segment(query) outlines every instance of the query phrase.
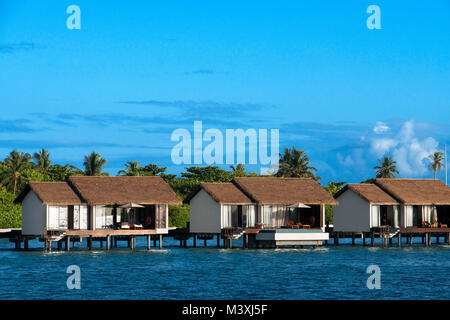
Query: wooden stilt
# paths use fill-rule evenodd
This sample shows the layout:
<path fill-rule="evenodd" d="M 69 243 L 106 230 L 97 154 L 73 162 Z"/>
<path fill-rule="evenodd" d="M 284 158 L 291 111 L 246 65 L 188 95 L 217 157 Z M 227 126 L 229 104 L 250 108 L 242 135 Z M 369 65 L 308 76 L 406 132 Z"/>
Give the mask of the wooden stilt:
<path fill-rule="evenodd" d="M 371 234 L 371 246 L 374 246 L 375 242 L 375 237 L 373 231 Z"/>
<path fill-rule="evenodd" d="M 65 251 L 70 251 L 70 236 L 66 236 L 65 241 Z"/>
<path fill-rule="evenodd" d="M 334 245 L 337 246 L 339 245 L 339 235 L 336 231 L 334 238 Z"/>
<path fill-rule="evenodd" d="M 447 236 L 447 244 L 450 245 L 450 233 L 448 233 Z"/>
<path fill-rule="evenodd" d="M 218 248 L 222 247 L 220 245 L 220 235 L 217 235 L 217 248 Z"/>
<path fill-rule="evenodd" d="M 29 246 L 28 239 L 25 239 L 24 242 L 24 249 L 27 250 L 29 249 Z"/>
<path fill-rule="evenodd" d="M 151 248 L 151 236 L 149 235 L 147 235 L 147 250 L 150 250 Z"/>
<path fill-rule="evenodd" d="M 62 250 L 62 243 L 60 239 L 57 243 L 57 246 L 58 250 Z"/>
<path fill-rule="evenodd" d="M 44 250 L 47 250 L 48 246 L 48 241 L 45 237 L 44 242 Z"/>
<path fill-rule="evenodd" d="M 207 247 L 207 240 L 208 239 L 204 238 L 204 247 Z"/>
<path fill-rule="evenodd" d="M 392 239 L 393 238 L 389 237 L 389 245 L 392 245 Z"/>
<path fill-rule="evenodd" d="M 427 233 L 429 232 L 425 233 L 425 246 L 428 247 L 429 243 L 428 239 L 429 237 L 429 233 Z"/>
<path fill-rule="evenodd" d="M 52 241 L 49 241 L 49 250 L 51 253 L 52 249 Z"/>
<path fill-rule="evenodd" d="M 354 247 L 355 243 L 355 233 L 352 233 L 352 244 Z"/>
<path fill-rule="evenodd" d="M 106 250 L 110 250 L 111 242 L 110 235 L 107 235 L 106 238 Z"/>
<path fill-rule="evenodd" d="M 184 241 L 180 240 L 180 248 L 183 247 L 183 242 Z"/>
<path fill-rule="evenodd" d="M 163 237 L 160 233 L 159 238 L 159 249 L 162 249 L 163 247 Z"/>
<path fill-rule="evenodd" d="M 197 246 L 197 242 L 196 244 L 197 240 L 197 236 L 195 234 L 193 237 L 193 247 L 196 248 Z"/>
<path fill-rule="evenodd" d="M 422 235 L 422 244 L 425 244 L 425 237 L 426 236 Z"/>
<path fill-rule="evenodd" d="M 92 250 L 92 236 L 89 236 L 88 241 L 88 246 L 89 250 Z"/>
<path fill-rule="evenodd" d="M 436 244 L 439 244 L 440 240 L 440 239 L 439 235 L 436 235 Z"/>
<path fill-rule="evenodd" d="M 409 235 L 410 241 L 409 239 L 409 243 L 412 247 L 413 241 L 413 237 L 411 232 Z"/>
<path fill-rule="evenodd" d="M 76 242 L 74 238 L 72 241 L 72 247 L 75 248 L 76 244 Z"/>
<path fill-rule="evenodd" d="M 114 247 L 117 248 L 117 242 L 118 244 L 117 240 L 117 239 L 118 238 L 114 237 Z"/>
<path fill-rule="evenodd" d="M 231 250 L 232 246 L 232 240 L 233 239 L 229 238 L 229 247 Z"/>
<path fill-rule="evenodd" d="M 398 232 L 398 247 L 401 247 L 401 240 L 402 242 L 401 238 L 401 234 L 402 233 Z"/>
<path fill-rule="evenodd" d="M 363 232 L 362 237 L 363 246 L 366 246 L 366 234 L 364 233 Z"/>
<path fill-rule="evenodd" d="M 103 248 L 103 242 L 104 241 L 100 240 L 100 248 Z"/>

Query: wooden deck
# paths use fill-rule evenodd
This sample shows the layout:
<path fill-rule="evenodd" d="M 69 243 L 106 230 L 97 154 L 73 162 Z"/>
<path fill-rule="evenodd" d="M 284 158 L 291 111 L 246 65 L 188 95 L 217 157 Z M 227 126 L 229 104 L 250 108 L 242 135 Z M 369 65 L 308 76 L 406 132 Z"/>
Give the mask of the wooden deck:
<path fill-rule="evenodd" d="M 408 228 L 400 228 L 399 232 L 402 233 L 450 233 L 450 228 L 439 228 L 441 227 L 433 228 L 424 228 L 414 227 L 410 227 Z"/>
<path fill-rule="evenodd" d="M 151 235 L 162 234 L 157 232 L 155 229 L 131 230 L 122 230 L 104 229 L 99 230 L 69 230 L 65 231 L 66 236 L 88 237 L 92 236 L 93 237 L 120 236 L 138 236 Z"/>

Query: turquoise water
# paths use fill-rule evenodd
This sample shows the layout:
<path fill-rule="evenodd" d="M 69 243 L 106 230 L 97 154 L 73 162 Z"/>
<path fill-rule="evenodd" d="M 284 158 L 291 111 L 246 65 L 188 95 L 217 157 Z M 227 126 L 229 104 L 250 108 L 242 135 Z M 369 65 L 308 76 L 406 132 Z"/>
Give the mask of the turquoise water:
<path fill-rule="evenodd" d="M 211 240 L 209 248 L 177 248 L 178 242 L 164 238 L 164 249 L 147 252 L 145 239 L 138 239 L 136 251 L 132 252 L 119 242 L 124 247 L 108 251 L 97 248 L 90 252 L 84 249 L 65 252 L 44 253 L 42 249 L 31 251 L 15 251 L 7 239 L 0 239 L 0 299 L 450 299 L 450 247 L 442 245 L 426 248 L 421 245 L 385 248 L 342 245 L 309 249 L 246 250 L 240 249 L 227 250 L 214 248 L 216 240 Z M 369 290 L 366 285 L 367 277 L 366 268 L 373 263 L 381 268 L 381 290 Z M 69 265 L 78 265 L 81 270 L 81 290 L 67 290 L 66 282 L 68 275 L 65 271 Z M 32 241 L 29 246 L 42 248 L 42 243 Z"/>

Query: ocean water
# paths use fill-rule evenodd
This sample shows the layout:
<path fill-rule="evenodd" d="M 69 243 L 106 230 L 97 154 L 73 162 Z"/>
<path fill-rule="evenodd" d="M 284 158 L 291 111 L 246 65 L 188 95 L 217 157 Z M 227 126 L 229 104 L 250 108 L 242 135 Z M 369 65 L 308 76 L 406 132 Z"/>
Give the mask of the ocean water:
<path fill-rule="evenodd" d="M 450 299 L 450 247 L 446 245 L 433 245 L 430 249 L 418 244 L 399 248 L 393 246 L 389 248 L 353 246 L 346 245 L 342 238 L 340 247 L 325 246 L 314 249 L 284 249 L 250 250 L 237 248 L 228 250 L 215 248 L 216 240 L 211 240 L 207 248 L 179 248 L 176 240 L 164 239 L 164 249 L 147 251 L 145 238 L 138 239 L 137 249 L 133 252 L 127 248 L 125 242 L 118 244 L 124 246 L 107 251 L 99 248 L 89 251 L 83 248 L 65 252 L 43 252 L 41 243 L 34 241 L 30 242 L 30 248 L 40 248 L 29 251 L 16 251 L 7 239 L 0 239 L 0 299 L 296 299 Z M 81 289 L 68 290 L 66 283 L 70 274 L 65 272 L 70 265 L 78 265 L 81 271 Z M 369 265 L 377 265 L 381 272 L 381 289 L 369 290 L 366 285 L 369 275 L 366 271 Z M 234 241 L 233 245 L 240 246 L 239 241 Z M 86 241 L 77 246 L 85 247 Z"/>

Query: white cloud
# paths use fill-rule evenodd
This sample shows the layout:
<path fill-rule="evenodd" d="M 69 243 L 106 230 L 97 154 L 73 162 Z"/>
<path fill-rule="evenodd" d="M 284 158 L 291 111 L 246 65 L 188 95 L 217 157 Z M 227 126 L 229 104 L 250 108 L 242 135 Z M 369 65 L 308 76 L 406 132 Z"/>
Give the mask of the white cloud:
<path fill-rule="evenodd" d="M 434 138 L 430 137 L 422 139 L 416 137 L 414 127 L 414 121 L 407 121 L 402 126 L 396 136 L 392 138 L 374 138 L 371 142 L 371 151 L 379 157 L 387 153 L 389 153 L 397 163 L 397 167 L 402 177 L 417 177 L 426 174 L 428 170 L 425 159 L 437 149 L 438 143 Z"/>
<path fill-rule="evenodd" d="M 378 121 L 373 129 L 373 131 L 377 134 L 381 134 L 386 132 L 390 130 L 390 129 L 384 122 Z"/>

